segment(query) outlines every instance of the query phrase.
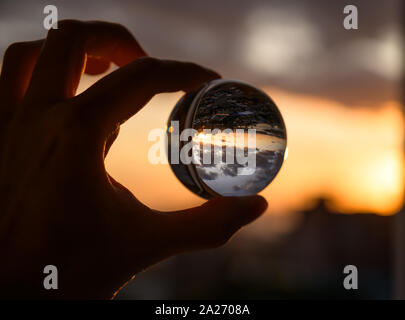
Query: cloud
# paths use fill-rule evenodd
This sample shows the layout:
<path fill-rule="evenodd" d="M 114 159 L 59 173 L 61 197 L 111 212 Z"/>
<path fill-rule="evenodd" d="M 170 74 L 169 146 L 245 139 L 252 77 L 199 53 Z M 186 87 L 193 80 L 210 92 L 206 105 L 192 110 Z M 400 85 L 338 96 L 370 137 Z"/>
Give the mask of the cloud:
<path fill-rule="evenodd" d="M 195 0 L 171 0 L 142 1 L 118 0 L 113 2 L 105 0 L 71 1 L 56 0 L 52 3 L 58 7 L 60 18 L 73 18 L 87 20 L 104 20 L 118 22 L 128 27 L 152 55 L 174 59 L 194 61 L 217 70 L 225 77 L 242 79 L 263 86 L 277 86 L 290 91 L 326 97 L 351 105 L 362 103 L 374 105 L 386 100 L 398 99 L 398 78 L 401 74 L 399 65 L 402 55 L 399 38 L 401 0 L 387 0 L 383 2 L 376 0 L 354 0 L 349 3 L 358 6 L 359 18 L 359 29 L 351 32 L 343 28 L 343 8 L 347 3 L 342 0 L 329 1 L 309 0 L 275 0 L 271 1 L 249 0 L 218 1 L 211 5 Z M 46 33 L 42 26 L 43 8 L 48 3 L 44 1 L 18 1 L 2 0 L 0 4 L 0 52 L 4 52 L 9 43 L 45 37 Z"/>

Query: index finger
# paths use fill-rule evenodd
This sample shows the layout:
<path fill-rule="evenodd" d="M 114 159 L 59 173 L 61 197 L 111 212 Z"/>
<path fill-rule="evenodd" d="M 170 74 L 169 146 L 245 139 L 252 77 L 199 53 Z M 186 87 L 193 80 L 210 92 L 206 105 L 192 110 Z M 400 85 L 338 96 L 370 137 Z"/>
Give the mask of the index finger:
<path fill-rule="evenodd" d="M 71 20 L 63 20 L 58 23 L 58 29 L 51 29 L 48 34 L 47 38 L 40 54 L 32 75 L 30 84 L 27 90 L 26 98 L 37 101 L 53 103 L 74 96 L 81 76 L 84 70 L 87 55 L 95 57 L 99 57 L 105 60 L 113 62 L 119 66 L 123 66 L 139 57 L 147 55 L 136 40 L 126 28 L 118 24 L 96 21 L 86 22 Z"/>
<path fill-rule="evenodd" d="M 143 57 L 122 68 L 121 68 L 106 76 L 84 92 L 75 98 L 77 102 L 79 118 L 85 118 L 87 124 L 93 123 L 95 127 L 102 128 L 107 135 L 114 128 L 125 121 L 140 110 L 154 95 L 159 93 L 181 91 L 188 91 L 199 88 L 205 83 L 214 79 L 220 78 L 219 74 L 211 70 L 193 63 L 159 59 L 150 57 Z"/>

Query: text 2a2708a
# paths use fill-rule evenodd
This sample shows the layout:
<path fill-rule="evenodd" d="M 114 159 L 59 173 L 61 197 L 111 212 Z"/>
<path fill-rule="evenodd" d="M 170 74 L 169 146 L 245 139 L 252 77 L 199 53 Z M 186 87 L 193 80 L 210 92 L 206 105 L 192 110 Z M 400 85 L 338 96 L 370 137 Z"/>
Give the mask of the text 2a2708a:
<path fill-rule="evenodd" d="M 199 308 L 199 314 L 204 315 L 222 314 L 222 315 L 226 314 L 230 315 L 235 314 L 241 315 L 242 314 L 250 314 L 250 312 L 247 305 L 224 305 L 226 304 L 219 305 L 215 304 L 217 305 L 200 305 Z"/>

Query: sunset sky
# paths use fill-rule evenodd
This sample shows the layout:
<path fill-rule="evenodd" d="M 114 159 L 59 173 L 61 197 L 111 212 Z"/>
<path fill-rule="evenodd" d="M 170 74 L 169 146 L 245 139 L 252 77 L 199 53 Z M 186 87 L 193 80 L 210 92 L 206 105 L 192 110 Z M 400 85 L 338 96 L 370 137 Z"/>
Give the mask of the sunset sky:
<path fill-rule="evenodd" d="M 266 92 L 274 98 L 284 116 L 287 128 L 289 153 L 288 157 L 275 181 L 261 193 L 270 203 L 269 211 L 282 212 L 298 209 L 305 205 L 308 199 L 322 195 L 336 199 L 337 209 L 347 212 L 375 212 L 383 214 L 393 213 L 401 206 L 403 189 L 402 182 L 403 173 L 402 162 L 402 141 L 403 123 L 398 102 L 391 101 L 376 108 L 349 108 L 338 103 L 309 96 L 289 94 L 280 90 L 269 88 L 264 88 Z M 164 126 L 171 110 L 181 95 L 181 93 L 157 95 L 140 113 L 123 125 L 118 139 L 113 146 L 107 159 L 106 166 L 109 172 L 126 186 L 144 203 L 156 209 L 163 210 L 179 209 L 199 204 L 203 201 L 186 189 L 176 178 L 167 164 L 151 164 L 148 160 L 148 150 L 153 143 L 148 141 L 147 137 L 150 130 Z"/>
<path fill-rule="evenodd" d="M 349 32 L 342 27 L 344 1 L 284 1 L 236 0 L 229 3 L 225 1 L 210 5 L 197 1 L 126 1 L 101 1 L 71 2 L 56 0 L 60 19 L 68 18 L 119 22 L 132 31 L 150 54 L 154 56 L 197 62 L 219 71 L 225 78 L 238 79 L 253 83 L 268 93 L 281 110 L 286 122 L 289 152 L 288 157 L 275 181 L 262 192 L 270 204 L 268 211 L 274 214 L 285 214 L 306 206 L 311 199 L 321 196 L 334 198 L 336 209 L 343 212 L 373 212 L 381 214 L 392 214 L 401 207 L 403 192 L 403 158 L 402 154 L 404 123 L 402 118 L 399 92 L 402 62 L 399 27 L 399 0 L 390 0 L 385 2 L 362 0 L 352 1 L 360 8 L 359 30 Z M 148 162 L 148 149 L 153 143 L 147 139 L 150 130 L 165 127 L 169 114 L 182 93 L 157 95 L 144 109 L 122 126 L 120 135 L 107 158 L 106 167 L 113 176 L 125 185 L 144 203 L 156 209 L 164 210 L 181 209 L 204 202 L 183 187 L 167 165 L 153 165 Z M 46 33 L 42 26 L 44 1 L 5 1 L 0 2 L 0 56 L 11 42 L 44 38 Z M 79 91 L 83 90 L 99 78 L 84 76 Z"/>

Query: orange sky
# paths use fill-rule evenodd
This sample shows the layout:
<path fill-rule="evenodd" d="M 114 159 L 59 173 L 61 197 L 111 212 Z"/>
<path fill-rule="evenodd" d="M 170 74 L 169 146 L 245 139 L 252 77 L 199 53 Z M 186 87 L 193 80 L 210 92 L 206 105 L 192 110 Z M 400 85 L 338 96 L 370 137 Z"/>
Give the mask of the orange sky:
<path fill-rule="evenodd" d="M 282 213 L 300 209 L 312 198 L 323 194 L 335 198 L 337 209 L 344 212 L 361 212 L 365 211 L 386 214 L 394 213 L 402 204 L 403 184 L 402 149 L 403 121 L 398 102 L 388 102 L 375 108 L 345 106 L 335 102 L 308 96 L 287 93 L 277 89 L 263 88 L 273 99 L 279 107 L 286 122 L 288 138 L 288 158 L 277 177 L 261 194 L 268 199 L 270 205 L 268 210 L 273 213 Z M 159 94 L 142 110 L 121 127 L 120 135 L 112 147 L 106 161 L 106 167 L 110 174 L 130 189 L 140 201 L 155 209 L 162 210 L 181 209 L 200 204 L 204 201 L 188 191 L 176 178 L 167 164 L 151 164 L 148 160 L 148 149 L 155 142 L 149 142 L 147 138 L 150 130 L 156 128 L 164 128 L 170 112 L 182 93 Z M 91 82 L 88 77 L 81 83 L 81 90 L 88 86 Z"/>

